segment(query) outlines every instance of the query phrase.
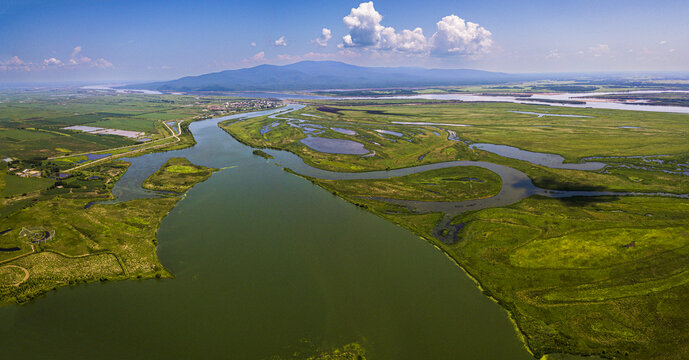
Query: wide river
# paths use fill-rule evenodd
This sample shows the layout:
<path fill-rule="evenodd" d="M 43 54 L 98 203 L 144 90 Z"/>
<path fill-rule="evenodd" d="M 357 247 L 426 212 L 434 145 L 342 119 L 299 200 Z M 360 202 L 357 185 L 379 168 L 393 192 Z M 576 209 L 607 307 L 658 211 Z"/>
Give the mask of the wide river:
<path fill-rule="evenodd" d="M 305 338 L 327 349 L 357 341 L 366 347 L 369 359 L 530 359 L 505 311 L 478 291 L 474 283 L 443 253 L 411 233 L 353 205 L 251 153 L 252 149 L 239 143 L 216 126 L 221 118 L 192 123 L 190 128 L 199 144 L 191 148 L 163 153 L 155 153 L 131 159 L 132 166 L 112 191 L 122 200 L 148 195 L 140 187 L 141 181 L 172 156 L 185 156 L 195 163 L 224 169 L 190 190 L 163 221 L 158 233 L 159 258 L 175 275 L 176 279 L 109 282 L 62 288 L 26 305 L 0 307 L 0 354 L 23 359 L 262 359 L 294 351 Z M 298 167 L 298 161 L 284 152 L 276 162 Z M 271 112 L 258 112 L 250 116 L 264 115 Z M 224 118 L 249 117 L 245 114 Z"/>

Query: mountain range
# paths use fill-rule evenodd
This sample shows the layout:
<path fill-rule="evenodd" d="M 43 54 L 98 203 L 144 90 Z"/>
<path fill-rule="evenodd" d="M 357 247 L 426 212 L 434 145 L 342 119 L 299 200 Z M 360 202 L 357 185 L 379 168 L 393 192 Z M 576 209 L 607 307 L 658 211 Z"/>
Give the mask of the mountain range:
<path fill-rule="evenodd" d="M 195 76 L 189 76 L 174 80 L 132 85 L 127 85 L 126 88 L 166 91 L 255 91 L 300 90 L 352 89 L 404 87 L 442 86 L 501 83 L 518 80 L 519 76 L 505 73 L 465 69 L 432 69 L 413 67 L 364 67 L 333 61 L 302 61 L 287 65 L 261 65 L 249 68 L 222 71 Z"/>

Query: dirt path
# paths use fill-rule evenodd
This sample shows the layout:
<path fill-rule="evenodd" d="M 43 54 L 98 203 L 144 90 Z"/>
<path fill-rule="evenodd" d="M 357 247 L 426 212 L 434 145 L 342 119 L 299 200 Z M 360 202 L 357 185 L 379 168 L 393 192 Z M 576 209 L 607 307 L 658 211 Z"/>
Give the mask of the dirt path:
<path fill-rule="evenodd" d="M 0 269 L 5 268 L 17 268 L 23 271 L 25 274 L 22 280 L 14 284 L 11 284 L 16 287 L 17 287 L 26 281 L 27 281 L 30 275 L 29 271 L 25 268 L 20 266 L 14 265 L 6 265 L 1 267 L 0 268 Z"/>

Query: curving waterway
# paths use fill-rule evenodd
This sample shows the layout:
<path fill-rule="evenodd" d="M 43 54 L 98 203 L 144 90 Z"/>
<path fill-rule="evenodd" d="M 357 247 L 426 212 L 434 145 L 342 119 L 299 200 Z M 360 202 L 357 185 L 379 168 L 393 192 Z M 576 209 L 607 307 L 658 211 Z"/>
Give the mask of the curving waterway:
<path fill-rule="evenodd" d="M 172 359 L 193 358 L 264 359 L 274 355 L 292 353 L 303 338 L 327 348 L 357 341 L 365 345 L 370 359 L 530 359 L 507 316 L 499 306 L 481 294 L 472 281 L 441 252 L 413 234 L 355 206 L 251 153 L 252 149 L 239 143 L 216 126 L 224 118 L 196 122 L 189 126 L 199 144 L 191 148 L 163 153 L 154 153 L 131 159 L 132 166 L 112 190 L 120 200 L 156 195 L 140 189 L 140 182 L 172 156 L 185 156 L 195 163 L 224 169 L 188 191 L 162 223 L 158 233 L 160 259 L 175 275 L 176 279 L 96 283 L 60 289 L 28 304 L 0 308 L 0 347 L 7 358 L 38 359 Z M 284 152 L 278 161 L 286 165 Z M 240 117 L 258 116 L 261 112 Z"/>
<path fill-rule="evenodd" d="M 131 167 L 112 189 L 118 201 L 159 195 L 141 188 L 141 182 L 171 157 L 183 156 L 197 164 L 225 169 L 191 189 L 163 221 L 158 233 L 159 258 L 177 277 L 173 280 L 122 281 L 63 288 L 27 305 L 0 307 L 0 344 L 3 354 L 21 354 L 24 359 L 71 359 L 78 358 L 125 359 L 215 358 L 260 359 L 294 352 L 305 338 L 326 349 L 357 341 L 366 348 L 370 359 L 530 359 L 505 311 L 482 294 L 464 273 L 439 250 L 407 231 L 354 206 L 303 179 L 282 171 L 285 166 L 300 174 L 326 179 L 369 179 L 391 177 L 450 166 L 480 166 L 496 172 L 504 183 L 498 195 L 487 199 L 449 203 L 388 200 L 420 212 L 442 211 L 448 214 L 438 227 L 447 226 L 451 216 L 467 210 L 506 205 L 535 194 L 558 197 L 613 194 L 609 193 L 548 191 L 535 187 L 524 173 L 506 166 L 483 162 L 457 161 L 394 170 L 363 173 L 338 173 L 312 168 L 290 152 L 265 150 L 276 158 L 270 161 L 251 154 L 252 149 L 237 142 L 216 125 L 227 118 L 240 120 L 300 108 L 292 104 L 284 109 L 243 114 L 191 123 L 190 128 L 198 144 L 191 148 L 131 158 Z"/>

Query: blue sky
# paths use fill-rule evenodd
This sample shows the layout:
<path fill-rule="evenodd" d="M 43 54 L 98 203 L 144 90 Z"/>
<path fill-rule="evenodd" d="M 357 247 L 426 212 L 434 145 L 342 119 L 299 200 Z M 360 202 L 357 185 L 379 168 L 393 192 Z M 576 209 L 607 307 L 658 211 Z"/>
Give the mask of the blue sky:
<path fill-rule="evenodd" d="M 0 81 L 133 80 L 166 79 L 267 63 L 284 64 L 306 59 L 336 60 L 368 66 L 414 66 L 452 68 L 470 68 L 511 72 L 543 72 L 689 70 L 689 2 L 673 0 L 642 1 L 630 0 L 523 1 L 377 0 L 367 4 L 357 1 L 123 1 L 70 0 L 62 1 L 0 0 Z"/>

